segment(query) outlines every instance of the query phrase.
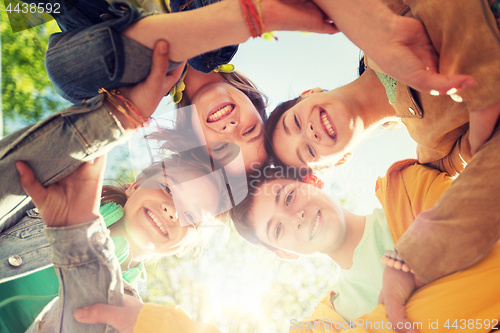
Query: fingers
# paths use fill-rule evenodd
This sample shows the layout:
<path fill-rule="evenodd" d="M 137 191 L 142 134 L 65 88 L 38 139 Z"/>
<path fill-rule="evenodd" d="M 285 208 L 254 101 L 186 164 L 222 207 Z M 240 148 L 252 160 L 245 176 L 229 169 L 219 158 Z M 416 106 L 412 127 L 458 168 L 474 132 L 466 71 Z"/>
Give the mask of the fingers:
<path fill-rule="evenodd" d="M 107 156 L 105 155 L 99 157 L 94 160 L 83 163 L 73 174 L 78 175 L 83 178 L 94 179 L 99 179 L 99 182 L 102 183 L 104 177 L 104 173 L 105 169 Z"/>
<path fill-rule="evenodd" d="M 41 207 L 45 201 L 47 196 L 47 191 L 34 176 L 33 172 L 29 166 L 23 162 L 17 161 L 15 164 L 18 171 L 20 175 L 20 184 L 26 193 L 32 198 L 33 202 L 37 207 Z"/>
<path fill-rule="evenodd" d="M 125 295 L 123 298 L 124 305 L 122 307 L 103 304 L 97 304 L 76 310 L 74 314 L 75 319 L 81 323 L 90 324 L 102 323 L 113 326 L 116 329 L 121 333 L 132 333 L 139 313 L 143 305 L 140 301 L 131 296 Z"/>
<path fill-rule="evenodd" d="M 470 112 L 470 133 L 469 138 L 471 146 L 471 151 L 474 155 L 480 147 L 491 137 L 498 121 L 500 113 L 500 101 L 494 105 L 485 109 Z"/>
<path fill-rule="evenodd" d="M 147 88 L 155 89 L 162 86 L 163 81 L 167 73 L 169 65 L 168 50 L 168 43 L 164 40 L 159 40 L 156 44 L 153 52 L 152 61 L 151 71 L 145 82 L 146 86 L 151 86 Z"/>
<path fill-rule="evenodd" d="M 381 262 L 382 264 L 387 266 L 388 262 L 390 259 L 388 257 L 384 256 L 382 257 L 381 258 Z"/>
<path fill-rule="evenodd" d="M 169 65 L 168 52 L 168 46 L 167 42 L 163 40 L 159 40 L 155 45 L 153 53 L 151 71 L 145 81 L 138 84 L 130 89 L 129 98 L 128 98 L 137 108 L 139 112 L 144 118 L 148 118 L 153 114 L 162 98 L 168 93 L 168 90 L 165 83 Z"/>
<path fill-rule="evenodd" d="M 163 85 L 163 94 L 166 95 L 179 80 L 182 75 L 186 62 L 184 62 L 175 69 L 173 71 L 169 72 L 167 76 L 165 77 Z"/>
<path fill-rule="evenodd" d="M 430 70 L 424 70 L 419 80 L 415 83 L 414 88 L 421 91 L 429 92 L 434 95 L 445 94 L 453 89 L 461 89 L 470 87 L 474 86 L 477 82 L 473 77 L 466 75 L 452 75 L 448 76 L 442 75 L 434 71 Z"/>
<path fill-rule="evenodd" d="M 401 268 L 403 272 L 407 272 L 406 273 L 411 271 L 411 270 L 410 266 L 406 263 L 403 263 L 402 266 L 402 268 Z"/>

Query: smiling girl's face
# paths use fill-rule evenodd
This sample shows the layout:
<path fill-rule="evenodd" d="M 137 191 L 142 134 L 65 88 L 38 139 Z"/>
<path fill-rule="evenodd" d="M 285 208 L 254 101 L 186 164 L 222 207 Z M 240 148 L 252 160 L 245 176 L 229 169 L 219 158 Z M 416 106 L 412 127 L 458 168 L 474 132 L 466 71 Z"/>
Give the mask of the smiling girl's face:
<path fill-rule="evenodd" d="M 189 249 L 197 239 L 199 226 L 204 219 L 217 215 L 215 211 L 218 207 L 220 198 L 213 183 L 209 179 L 201 177 L 188 182 L 186 186 L 180 185 L 168 186 L 167 177 L 161 172 L 139 183 L 133 183 L 126 192 L 128 199 L 124 207 L 124 219 L 125 227 L 129 236 L 136 245 L 150 254 L 163 255 L 172 255 Z"/>
<path fill-rule="evenodd" d="M 249 171 L 253 162 L 261 163 L 266 159 L 267 155 L 264 148 L 264 134 L 263 121 L 257 110 L 250 100 L 243 92 L 229 84 L 222 82 L 214 82 L 204 86 L 196 92 L 191 101 L 196 107 L 198 119 L 193 118 L 193 122 L 198 120 L 201 124 L 202 133 L 197 133 L 202 143 L 205 139 L 210 147 L 212 156 L 217 160 L 224 159 L 225 156 L 232 154 L 230 145 L 225 143 L 234 143 L 238 145 L 242 154 L 246 170 Z M 199 128 L 194 123 L 193 128 Z"/>
<path fill-rule="evenodd" d="M 332 91 L 323 92 L 318 88 L 306 91 L 301 95 L 302 99 L 282 115 L 276 124 L 272 140 L 275 153 L 280 160 L 287 165 L 302 167 L 310 163 L 319 161 L 324 158 L 329 157 L 335 163 L 346 153 L 361 135 L 363 128 L 360 123 L 358 116 L 352 112 L 349 101 L 345 100 L 340 95 L 332 95 Z"/>
<path fill-rule="evenodd" d="M 261 242 L 275 248 L 297 254 L 311 254 L 320 253 L 329 254 L 341 244 L 345 236 L 345 220 L 340 206 L 320 190 L 312 185 L 297 181 L 286 179 L 275 179 L 262 185 L 256 193 L 250 215 L 257 236 Z"/>

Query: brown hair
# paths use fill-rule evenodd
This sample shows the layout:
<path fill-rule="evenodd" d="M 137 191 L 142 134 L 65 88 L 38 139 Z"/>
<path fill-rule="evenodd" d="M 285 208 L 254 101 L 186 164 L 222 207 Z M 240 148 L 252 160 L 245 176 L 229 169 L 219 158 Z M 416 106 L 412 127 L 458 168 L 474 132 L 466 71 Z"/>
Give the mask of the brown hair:
<path fill-rule="evenodd" d="M 271 168 L 271 174 L 262 171 L 262 169 L 255 174 L 249 175 L 248 194 L 246 198 L 231 211 L 231 216 L 234 226 L 237 231 L 244 239 L 253 244 L 267 249 L 271 251 L 277 250 L 278 249 L 263 242 L 257 237 L 254 223 L 250 218 L 250 213 L 254 206 L 254 198 L 260 191 L 260 187 L 269 181 L 277 179 L 288 179 L 296 181 L 302 181 L 300 178 L 294 177 L 287 173 L 284 175 L 280 168 Z"/>
<path fill-rule="evenodd" d="M 302 97 L 298 97 L 281 103 L 270 113 L 267 122 L 265 126 L 265 148 L 269 158 L 270 164 L 284 166 L 286 165 L 279 159 L 275 153 L 273 143 L 273 136 L 279 120 L 283 114 L 302 100 Z"/>
<path fill-rule="evenodd" d="M 183 112 L 180 108 L 191 105 L 191 101 L 184 95 L 181 101 L 178 105 L 178 109 L 176 115 L 175 124 L 173 128 L 162 128 L 161 133 L 154 133 L 147 136 L 149 138 L 164 142 L 160 149 L 175 152 L 181 152 L 201 143 L 186 139 L 192 139 L 197 140 L 197 137 L 193 131 L 191 113 L 187 112 Z M 267 121 L 266 109 L 268 100 L 266 96 L 257 88 L 255 84 L 242 74 L 235 71 L 228 73 L 219 73 L 226 82 L 244 93 L 250 100 L 257 110 L 265 125 Z"/>

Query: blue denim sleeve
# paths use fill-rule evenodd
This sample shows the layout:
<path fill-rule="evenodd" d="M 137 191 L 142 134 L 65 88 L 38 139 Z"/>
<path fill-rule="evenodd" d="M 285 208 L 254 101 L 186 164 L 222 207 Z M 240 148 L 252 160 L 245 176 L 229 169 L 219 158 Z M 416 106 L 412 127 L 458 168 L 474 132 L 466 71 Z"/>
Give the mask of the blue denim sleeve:
<path fill-rule="evenodd" d="M 102 10 L 103 21 L 98 24 L 87 23 L 76 14 L 71 12 L 57 20 L 63 32 L 51 35 L 45 60 L 45 64 L 48 75 L 57 92 L 66 99 L 74 103 L 96 96 L 99 88 L 103 87 L 110 89 L 132 85 L 142 81 L 149 75 L 151 64 L 152 50 L 128 38 L 121 36 L 120 32 L 128 26 L 146 15 L 127 3 L 113 3 L 106 11 Z M 99 11 L 93 15 L 99 17 Z M 70 26 L 71 30 L 66 29 Z"/>
<path fill-rule="evenodd" d="M 144 80 L 150 74 L 152 50 L 126 37 L 122 36 L 120 32 L 132 24 L 150 14 L 138 10 L 127 2 L 116 2 L 107 7 L 94 4 L 87 4 L 88 0 L 79 0 L 78 5 L 81 11 L 72 11 L 56 19 L 63 32 L 51 35 L 45 60 L 45 64 L 48 75 L 56 90 L 62 97 L 74 103 L 95 96 L 99 88 L 111 89 L 136 84 Z M 226 64 L 232 59 L 237 50 L 237 45 L 232 45 L 208 52 L 188 60 L 189 64 L 195 69 L 201 72 L 208 73 L 216 69 L 219 65 Z M 184 11 L 199 8 L 217 1 L 171 1 L 173 11 Z M 169 72 L 177 67 L 182 63 L 170 61 Z M 186 2 L 187 6 L 180 4 Z"/>
<path fill-rule="evenodd" d="M 101 218 L 95 221 L 74 226 L 57 228 L 46 228 L 46 234 L 52 250 L 52 259 L 55 269 L 60 281 L 59 300 L 51 304 L 54 327 L 54 332 L 66 332 L 85 333 L 92 332 L 116 332 L 113 328 L 104 324 L 98 324 L 90 325 L 77 322 L 73 316 L 74 311 L 80 308 L 100 303 L 118 306 L 122 306 L 123 286 L 120 267 L 114 252 L 114 246 L 103 219 Z"/>
<path fill-rule="evenodd" d="M 60 111 L 37 123 L 17 131 L 7 136 L 0 141 L 0 172 L 2 179 L 0 186 L 0 232 L 12 226 L 23 217 L 27 210 L 33 208 L 29 198 L 20 185 L 17 171 L 14 164 L 18 160 L 25 161 L 33 170 L 37 178 L 45 187 L 63 178 L 78 168 L 83 161 L 93 159 L 108 152 L 115 146 L 126 142 L 128 135 L 119 122 L 103 104 L 103 96 L 100 95 L 92 99 Z"/>

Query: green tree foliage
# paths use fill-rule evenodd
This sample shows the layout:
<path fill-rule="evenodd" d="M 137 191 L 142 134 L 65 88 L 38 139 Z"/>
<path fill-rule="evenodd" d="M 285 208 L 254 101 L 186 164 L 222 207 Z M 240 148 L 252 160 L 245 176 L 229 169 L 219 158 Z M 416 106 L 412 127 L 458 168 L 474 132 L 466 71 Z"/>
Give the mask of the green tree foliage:
<path fill-rule="evenodd" d="M 50 34 L 58 31 L 57 24 L 53 21 L 13 34 L 3 2 L 0 3 L 1 23 L 2 78 L 2 108 L 4 123 L 4 135 L 23 125 L 31 124 L 68 105 L 54 90 L 45 70 L 44 63 L 45 52 Z"/>

